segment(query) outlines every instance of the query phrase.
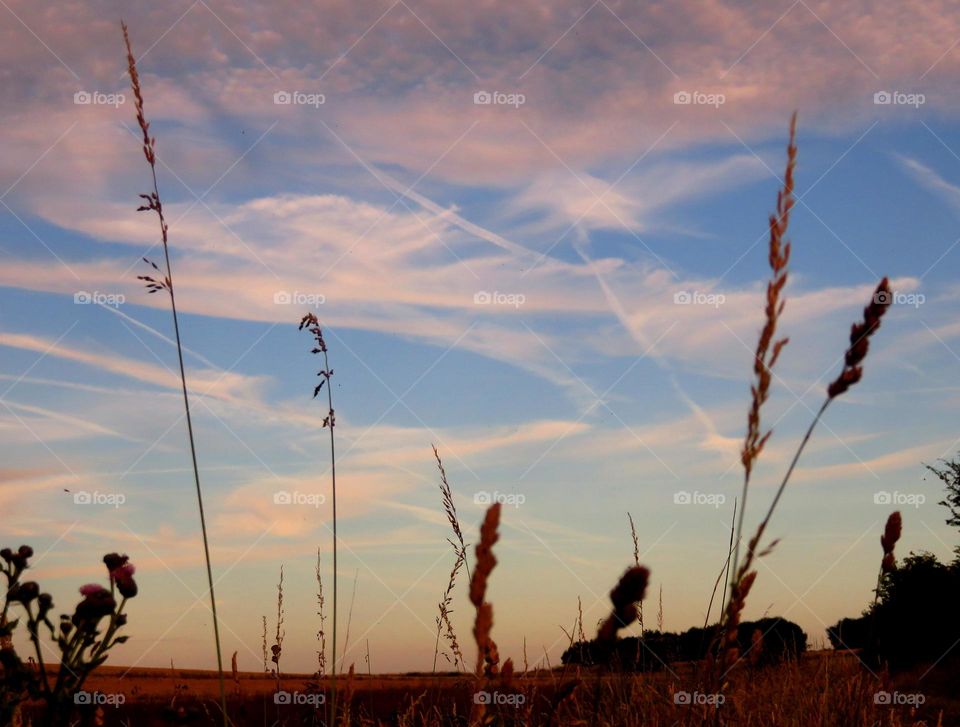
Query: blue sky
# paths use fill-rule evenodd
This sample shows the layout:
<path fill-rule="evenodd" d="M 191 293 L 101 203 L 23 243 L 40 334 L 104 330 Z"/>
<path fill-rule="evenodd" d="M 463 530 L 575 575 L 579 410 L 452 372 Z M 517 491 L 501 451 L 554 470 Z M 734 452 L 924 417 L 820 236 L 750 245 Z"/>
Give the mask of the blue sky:
<path fill-rule="evenodd" d="M 501 653 L 557 662 L 581 597 L 588 628 L 605 613 L 607 591 L 633 556 L 626 512 L 632 512 L 668 630 L 702 623 L 742 479 L 737 454 L 744 432 L 752 351 L 762 318 L 767 222 L 783 170 L 789 113 L 799 110 L 799 163 L 784 330 L 790 337 L 763 420 L 776 430 L 757 472 L 746 523 L 755 524 L 840 363 L 849 329 L 884 274 L 900 296 L 873 342 L 864 381 L 832 406 L 803 459 L 771 529 L 783 542 L 762 564 L 749 615 L 783 613 L 823 642 L 823 628 L 866 604 L 879 562 L 878 536 L 891 507 L 873 502 L 883 491 L 926 498 L 919 506 L 905 504 L 901 553 L 922 548 L 947 557 L 957 542 L 921 463 L 957 453 L 960 143 L 955 103 L 960 16 L 937 3 L 740 4 L 499 3 L 456 11 L 439 2 L 227 5 L 200 0 L 162 5 L 80 2 L 53 15 L 30 3 L 10 2 L 1 36 L 7 98 L 0 137 L 0 426 L 4 459 L 0 477 L 3 541 L 37 548 L 36 576 L 66 609 L 75 587 L 100 576 L 99 555 L 120 549 L 138 564 L 142 595 L 131 607 L 131 639 L 116 659 L 144 665 L 212 665 L 199 534 L 168 308 L 138 283 L 142 255 L 160 261 L 155 219 L 134 211 L 150 180 L 136 138 L 118 22 L 121 9 L 130 27 L 160 157 L 159 184 L 171 225 L 171 247 L 227 650 L 248 670 L 259 667 L 261 614 L 273 621 L 275 585 L 281 563 L 286 572 L 286 669 L 310 670 L 315 660 L 313 559 L 320 545 L 329 589 L 329 504 L 276 505 L 277 491 L 329 497 L 323 407 L 310 399 L 318 364 L 296 322 L 312 309 L 324 324 L 335 374 L 344 603 L 358 579 L 350 647 L 369 641 L 374 670 L 399 671 L 430 667 L 436 609 L 452 563 L 430 444 L 439 446 L 466 531 L 471 537 L 482 514 L 477 493 L 523 495 L 522 505 L 506 508 L 491 592 Z M 454 621 L 463 642 L 470 633 L 469 602 L 458 588 Z M 76 504 L 77 492 L 124 496 L 121 506 Z M 323 94 L 323 104 L 275 104 L 276 93 Z M 674 103 L 675 93 L 694 92 L 724 96 L 716 105 Z M 679 492 L 723 497 L 721 506 L 675 504 Z M 498 92 L 506 103 L 476 104 L 482 91 Z M 362 652 L 350 649 L 344 661 L 365 669 Z"/>

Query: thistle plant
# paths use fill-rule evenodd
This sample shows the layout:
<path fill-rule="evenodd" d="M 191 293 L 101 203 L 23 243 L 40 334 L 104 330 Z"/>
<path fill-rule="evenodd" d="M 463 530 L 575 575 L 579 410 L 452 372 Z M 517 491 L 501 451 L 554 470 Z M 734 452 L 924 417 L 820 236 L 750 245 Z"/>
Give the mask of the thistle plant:
<path fill-rule="evenodd" d="M 124 610 L 127 601 L 137 595 L 138 587 L 133 577 L 135 569 L 128 556 L 112 553 L 104 556 L 110 584 L 109 589 L 95 583 L 80 587 L 82 599 L 77 605 L 72 616 L 62 614 L 56 627 L 50 617 L 54 604 L 50 594 L 42 592 L 37 582 L 21 580 L 34 550 L 23 544 L 16 551 L 6 548 L 0 550 L 0 572 L 5 576 L 7 585 L 0 620 L 0 665 L 3 677 L 0 681 L 0 718 L 2 724 L 19 723 L 19 705 L 26 699 L 40 700 L 45 704 L 44 724 L 53 727 L 68 724 L 74 707 L 75 696 L 82 688 L 89 675 L 107 660 L 111 650 L 129 638 L 119 633 L 128 620 Z M 14 649 L 12 636 L 23 618 L 11 618 L 14 610 L 23 610 L 28 637 L 34 649 L 35 669 L 24 664 Z M 60 656 L 59 669 L 48 668 L 44 654 L 55 650 L 44 643 L 48 639 L 55 644 Z"/>
<path fill-rule="evenodd" d="M 335 412 L 333 407 L 330 380 L 334 373 L 329 364 L 328 351 L 318 319 L 314 314 L 308 313 L 301 319 L 298 330 L 306 330 L 313 336 L 315 345 L 310 353 L 323 356 L 323 367 L 317 374 L 321 381 L 313 389 L 313 398 L 316 399 L 326 385 L 328 409 L 323 421 L 323 428 L 329 429 L 330 452 L 331 462 L 332 524 L 333 548 L 332 552 L 333 566 L 332 601 L 332 629 L 330 669 L 332 684 L 331 712 L 335 723 L 337 697 L 336 688 L 337 658 L 337 621 L 338 587 L 337 557 L 338 551 L 337 526 L 336 467 L 334 430 L 335 424 Z"/>
<path fill-rule="evenodd" d="M 166 291 L 170 301 L 178 360 L 181 385 L 195 487 L 197 497 L 213 625 L 219 683 L 220 703 L 224 727 L 228 725 L 223 664 L 215 593 L 204 508 L 186 378 L 168 242 L 169 229 L 165 219 L 157 181 L 156 166 L 156 139 L 150 135 L 150 125 L 145 116 L 143 94 L 126 24 L 121 23 L 127 54 L 128 71 L 135 100 L 136 117 L 142 136 L 142 149 L 146 160 L 150 167 L 153 187 L 151 193 L 139 195 L 146 202 L 139 207 L 137 211 L 151 211 L 155 213 L 159 222 L 165 269 L 144 258 L 156 273 L 156 278 L 152 275 L 138 276 L 145 284 L 149 294 Z"/>

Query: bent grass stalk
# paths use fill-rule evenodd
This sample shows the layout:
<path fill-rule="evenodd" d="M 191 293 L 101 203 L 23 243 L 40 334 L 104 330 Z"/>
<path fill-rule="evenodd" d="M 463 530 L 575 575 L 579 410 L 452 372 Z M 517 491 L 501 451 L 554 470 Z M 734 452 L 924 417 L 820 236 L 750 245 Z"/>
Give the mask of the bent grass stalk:
<path fill-rule="evenodd" d="M 126 23 L 121 24 L 127 55 L 128 71 L 134 96 L 137 121 L 143 136 L 143 152 L 151 170 L 153 191 L 149 194 L 139 196 L 147 202 L 139 207 L 137 211 L 154 211 L 159 221 L 166 273 L 161 273 L 157 265 L 147 262 L 164 277 L 157 279 L 147 276 L 137 276 L 147 284 L 149 294 L 165 289 L 169 296 L 172 314 L 182 391 L 194 479 L 199 511 L 216 650 L 221 708 L 224 726 L 228 726 L 224 672 L 214 585 L 202 492 L 199 474 L 185 370 L 168 243 L 168 226 L 165 220 L 157 183 L 155 141 L 149 132 L 149 126 L 144 113 L 144 102 Z"/>
<path fill-rule="evenodd" d="M 869 346 L 869 338 L 879 327 L 881 318 L 890 304 L 891 294 L 887 278 L 883 278 L 876 288 L 871 302 L 864 310 L 864 322 L 853 324 L 850 336 L 850 345 L 844 356 L 844 366 L 837 378 L 828 386 L 826 398 L 810 424 L 793 457 L 788 468 L 764 517 L 748 544 L 746 557 L 735 573 L 730 590 L 730 597 L 722 620 L 723 662 L 726 666 L 725 674 L 741 657 L 737 652 L 737 629 L 746 598 L 757 574 L 750 570 L 756 558 L 763 557 L 773 550 L 779 541 L 775 540 L 763 550 L 758 552 L 760 543 L 789 480 L 814 430 L 831 402 L 862 378 L 862 364 Z"/>
<path fill-rule="evenodd" d="M 767 289 L 764 326 L 759 338 L 754 361 L 755 382 L 751 386 L 752 399 L 748 415 L 748 428 L 741 454 L 741 460 L 745 472 L 735 544 L 729 597 L 724 608 L 719 636 L 722 653 L 719 662 L 725 668 L 720 681 L 741 657 L 737 646 L 740 616 L 757 573 L 751 570 L 754 560 L 769 553 L 777 544 L 777 539 L 759 553 L 759 545 L 801 455 L 829 404 L 862 378 L 862 365 L 869 347 L 869 339 L 880 326 L 880 320 L 891 303 L 891 293 L 887 277 L 881 280 L 864 312 L 864 320 L 852 326 L 842 371 L 827 388 L 826 397 L 805 433 L 765 515 L 747 546 L 747 552 L 743 562 L 738 561 L 751 471 L 772 431 L 761 432 L 760 412 L 769 395 L 773 367 L 788 339 L 774 340 L 778 321 L 785 305 L 781 292 L 787 280 L 786 266 L 789 259 L 790 243 L 786 241 L 786 232 L 793 201 L 793 177 L 796 161 L 796 112 L 791 119 L 784 187 L 778 192 L 776 214 L 770 216 L 769 258 L 772 274 Z"/>
<path fill-rule="evenodd" d="M 775 547 L 778 541 L 774 541 L 763 552 L 757 553 L 759 544 L 802 453 L 810 439 L 813 432 L 831 402 L 859 381 L 862 377 L 862 365 L 869 347 L 869 339 L 880 326 L 880 321 L 890 304 L 892 295 L 886 276 L 880 282 L 875 290 L 870 303 L 864 310 L 864 321 L 852 325 L 850 337 L 850 346 L 845 353 L 843 369 L 836 379 L 828 386 L 826 398 L 808 428 L 794 455 L 763 520 L 748 544 L 747 555 L 738 572 L 734 574 L 735 581 L 731 586 L 731 604 L 734 600 L 733 590 L 747 574 L 755 558 L 763 556 Z"/>

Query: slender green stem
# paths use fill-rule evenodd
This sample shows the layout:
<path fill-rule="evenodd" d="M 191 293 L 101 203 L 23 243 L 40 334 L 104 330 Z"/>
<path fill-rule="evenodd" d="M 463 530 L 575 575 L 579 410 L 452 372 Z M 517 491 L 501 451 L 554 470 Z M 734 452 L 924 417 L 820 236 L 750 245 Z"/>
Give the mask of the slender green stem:
<path fill-rule="evenodd" d="M 97 648 L 91 653 L 89 661 L 80 664 L 80 677 L 73 691 L 79 691 L 94 668 L 93 664 L 102 656 L 105 651 L 112 647 L 111 641 L 119 627 L 117 623 L 125 605 L 127 599 L 123 598 L 116 611 L 111 617 L 108 627 Z"/>
<path fill-rule="evenodd" d="M 228 725 L 222 655 L 216 602 L 204 506 L 198 468 L 194 436 L 185 373 L 181 341 L 173 287 L 168 248 L 164 243 L 164 250 L 170 286 L 169 290 L 174 324 L 174 328 L 178 357 L 190 448 L 201 527 L 207 577 L 209 590 L 216 650 L 221 704 L 224 726 Z"/>
<path fill-rule="evenodd" d="M 224 727 L 228 727 L 228 722 L 223 664 L 216 601 L 202 491 L 200 481 L 192 419 L 186 380 L 182 345 L 174 290 L 173 277 L 167 237 L 167 228 L 160 203 L 155 164 L 150 164 L 158 215 L 160 224 L 166 269 L 167 284 L 171 306 L 182 391 L 196 494 L 197 496 L 213 624 L 217 661 L 220 698 Z"/>
<path fill-rule="evenodd" d="M 740 547 L 742 541 L 744 518 L 750 479 L 749 471 L 745 474 L 740 501 L 740 505 L 739 518 L 736 519 L 736 530 L 732 566 L 729 571 L 733 579 L 736 579 L 738 571 Z M 734 586 L 734 580 L 730 580 L 730 586 Z M 726 591 L 726 578 L 725 580 L 725 593 Z"/>
<path fill-rule="evenodd" d="M 44 691 L 48 695 L 50 692 L 48 678 L 39 638 L 39 629 L 41 624 L 35 620 L 29 605 L 25 605 L 28 617 L 28 623 L 31 624 L 30 631 L 30 639 L 34 647 L 37 659 L 38 666 Z"/>
<path fill-rule="evenodd" d="M 731 522 L 730 541 L 725 561 L 715 582 L 708 605 L 708 609 L 706 615 L 703 628 L 706 629 L 709 623 L 710 616 L 717 589 L 722 579 L 724 583 L 724 588 L 721 602 L 721 606 L 726 603 L 727 585 L 726 577 L 727 578 L 733 552 L 733 546 L 734 530 L 737 512 L 737 501 L 735 498 L 734 509 Z"/>
<path fill-rule="evenodd" d="M 833 398 L 827 397 L 824 401 L 807 430 L 800 444 L 780 485 L 757 534 L 757 544 L 763 531 L 770 520 L 777 505 L 794 470 L 813 432 Z"/>
<path fill-rule="evenodd" d="M 727 594 L 728 585 L 728 581 L 731 565 L 731 552 L 733 551 L 735 543 L 734 539 L 735 535 L 734 521 L 738 512 L 738 502 L 735 498 L 733 516 L 731 521 L 730 540 L 728 544 L 728 552 L 725 567 L 725 572 L 723 576 L 723 590 L 721 604 L 725 603 Z"/>
<path fill-rule="evenodd" d="M 331 675 L 332 703 L 331 708 L 333 725 L 337 724 L 337 696 L 336 685 L 337 663 L 336 655 L 337 651 L 338 566 L 337 507 L 336 484 L 336 467 L 333 408 L 331 383 L 328 375 L 327 382 L 328 405 L 330 420 L 329 433 L 330 441 L 331 463 L 333 540 L 333 589 L 332 628 L 332 656 Z M 330 369 L 327 353 L 324 349 L 324 368 L 328 373 Z"/>
<path fill-rule="evenodd" d="M 812 421 L 795 453 L 764 518 L 761 522 L 755 534 L 748 544 L 747 554 L 739 570 L 734 572 L 734 576 L 731 582 L 731 590 L 737 585 L 749 569 L 756 555 L 761 539 L 790 478 L 812 434 L 832 399 L 829 395 L 823 403 Z"/>

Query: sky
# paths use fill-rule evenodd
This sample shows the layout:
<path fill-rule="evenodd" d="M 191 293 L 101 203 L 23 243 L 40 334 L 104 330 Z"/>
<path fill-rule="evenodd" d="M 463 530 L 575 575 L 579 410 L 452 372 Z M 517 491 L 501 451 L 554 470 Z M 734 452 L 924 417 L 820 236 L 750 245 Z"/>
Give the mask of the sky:
<path fill-rule="evenodd" d="M 924 550 L 949 558 L 958 534 L 946 526 L 940 486 L 923 466 L 959 452 L 960 266 L 960 12 L 949 2 L 537 2 L 397 1 L 232 3 L 210 1 L 51 3 L 1 0 L 0 38 L 0 503 L 2 544 L 36 549 L 34 577 L 69 612 L 83 583 L 105 580 L 101 555 L 125 551 L 136 564 L 141 595 L 129 604 L 131 638 L 111 659 L 132 666 L 214 666 L 200 531 L 168 299 L 147 293 L 139 279 L 164 258 L 155 217 L 135 210 L 152 183 L 138 137 L 119 20 L 128 23 L 156 145 L 158 183 L 166 214 L 225 652 L 247 670 L 262 669 L 262 617 L 274 639 L 278 574 L 284 571 L 284 671 L 311 671 L 317 661 L 316 557 L 320 547 L 329 633 L 332 541 L 326 405 L 311 398 L 320 362 L 298 321 L 312 311 L 323 326 L 331 360 L 337 448 L 341 667 L 394 673 L 433 667 L 437 610 L 453 560 L 431 444 L 443 457 L 467 541 L 473 541 L 487 501 L 505 502 L 490 591 L 501 654 L 532 665 L 557 664 L 581 604 L 587 633 L 607 613 L 609 590 L 634 557 L 627 512 L 636 525 L 641 562 L 653 571 L 645 618 L 674 631 L 701 624 L 726 552 L 733 505 L 744 480 L 739 458 L 768 269 L 767 222 L 782 177 L 790 114 L 798 111 L 797 193 L 783 330 L 789 336 L 762 419 L 774 432 L 753 477 L 745 526 L 755 528 L 841 361 L 849 332 L 882 276 L 889 276 L 896 299 L 873 341 L 862 382 L 832 404 L 802 458 L 768 532 L 781 542 L 761 563 L 746 616 L 781 615 L 799 623 L 817 646 L 838 618 L 859 615 L 876 583 L 883 523 L 893 508 L 904 512 L 899 554 Z M 471 660 L 471 610 L 462 573 L 454 594 L 453 624 Z"/>

